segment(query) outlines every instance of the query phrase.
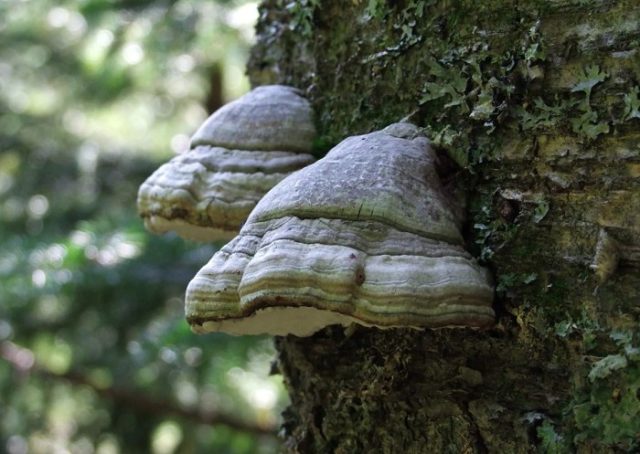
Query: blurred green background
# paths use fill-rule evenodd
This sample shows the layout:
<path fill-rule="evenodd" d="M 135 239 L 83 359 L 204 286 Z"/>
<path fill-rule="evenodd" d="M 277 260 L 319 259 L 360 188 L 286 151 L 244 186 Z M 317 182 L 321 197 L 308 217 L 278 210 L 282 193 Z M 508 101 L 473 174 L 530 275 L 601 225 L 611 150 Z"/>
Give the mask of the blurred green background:
<path fill-rule="evenodd" d="M 165 160 L 188 147 L 189 136 L 210 112 L 249 89 L 243 72 L 257 14 L 257 3 L 244 1 L 0 0 L 0 453 L 267 453 L 279 451 L 274 431 L 286 398 L 280 378 L 268 375 L 274 352 L 270 339 L 191 334 L 183 317 L 183 292 L 191 276 L 207 261 L 218 246 L 189 243 L 171 235 L 159 237 L 146 233 L 134 210 L 138 185 Z"/>

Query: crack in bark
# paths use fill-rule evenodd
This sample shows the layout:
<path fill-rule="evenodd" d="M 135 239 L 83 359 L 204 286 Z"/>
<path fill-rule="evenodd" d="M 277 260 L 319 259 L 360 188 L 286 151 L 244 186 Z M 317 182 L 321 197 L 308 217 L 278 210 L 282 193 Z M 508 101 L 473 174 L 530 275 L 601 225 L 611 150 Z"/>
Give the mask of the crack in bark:
<path fill-rule="evenodd" d="M 474 434 L 477 451 L 480 454 L 487 454 L 490 452 L 486 443 L 476 420 L 472 413 L 469 409 L 469 405 L 468 401 L 460 403 L 460 407 L 471 425 L 473 435 Z"/>

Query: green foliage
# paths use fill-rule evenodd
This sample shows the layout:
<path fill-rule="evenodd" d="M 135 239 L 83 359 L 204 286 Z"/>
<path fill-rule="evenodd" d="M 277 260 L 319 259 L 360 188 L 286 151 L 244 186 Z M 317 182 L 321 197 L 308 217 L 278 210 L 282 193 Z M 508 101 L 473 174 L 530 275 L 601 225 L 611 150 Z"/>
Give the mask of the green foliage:
<path fill-rule="evenodd" d="M 209 69 L 214 64 L 223 65 L 227 96 L 246 88 L 246 80 L 237 77 L 247 53 L 246 25 L 239 25 L 244 2 L 114 2 L 103 0 L 48 2 L 0 2 L 0 188 L 0 416 L 0 452 L 195 452 L 264 453 L 278 450 L 274 436 L 260 436 L 206 423 L 206 414 L 229 416 L 258 428 L 271 428 L 283 403 L 282 383 L 268 375 L 273 349 L 268 339 L 234 338 L 220 335 L 198 336 L 192 334 L 183 318 L 182 300 L 186 284 L 216 249 L 216 245 L 193 245 L 173 236 L 157 237 L 145 232 L 134 210 L 137 187 L 174 150 L 183 150 L 189 135 L 208 113 L 201 105 L 208 89 Z"/>

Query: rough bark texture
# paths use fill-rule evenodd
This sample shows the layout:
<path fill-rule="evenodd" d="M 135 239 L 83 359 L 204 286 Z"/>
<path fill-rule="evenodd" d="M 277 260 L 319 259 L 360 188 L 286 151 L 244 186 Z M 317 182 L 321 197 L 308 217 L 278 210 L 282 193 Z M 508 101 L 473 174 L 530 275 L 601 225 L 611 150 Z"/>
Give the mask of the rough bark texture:
<path fill-rule="evenodd" d="M 640 314 L 640 89 L 640 5 L 637 1 L 571 0 L 527 1 L 297 1 L 267 0 L 261 7 L 258 38 L 248 70 L 254 84 L 288 83 L 307 91 L 316 111 L 319 130 L 318 154 L 347 136 L 367 132 L 407 116 L 426 130 L 436 145 L 455 162 L 444 177 L 468 195 L 467 246 L 495 272 L 497 325 L 486 331 L 451 329 L 428 331 L 329 328 L 310 338 L 278 338 L 279 363 L 293 401 L 285 420 L 286 445 L 291 452 L 584 452 L 632 452 L 640 446 L 640 360 L 638 319 Z"/>

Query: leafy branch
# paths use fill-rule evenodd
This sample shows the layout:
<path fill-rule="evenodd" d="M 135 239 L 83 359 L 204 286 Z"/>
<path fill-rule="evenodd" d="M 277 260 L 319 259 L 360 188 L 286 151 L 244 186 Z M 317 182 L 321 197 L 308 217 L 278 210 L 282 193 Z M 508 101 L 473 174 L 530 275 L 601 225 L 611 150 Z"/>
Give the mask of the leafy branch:
<path fill-rule="evenodd" d="M 248 422 L 226 413 L 209 409 L 187 408 L 179 406 L 172 402 L 160 400 L 145 395 L 138 390 L 101 386 L 80 372 L 71 370 L 63 373 L 57 373 L 36 362 L 34 353 L 30 350 L 9 341 L 2 341 L 0 345 L 0 357 L 4 360 L 19 374 L 23 376 L 35 375 L 46 379 L 63 380 L 74 386 L 84 386 L 88 387 L 101 397 L 125 406 L 136 412 L 156 416 L 160 414 L 171 415 L 200 424 L 211 425 L 223 425 L 235 430 L 258 435 L 275 436 L 277 428 L 273 425 Z"/>

